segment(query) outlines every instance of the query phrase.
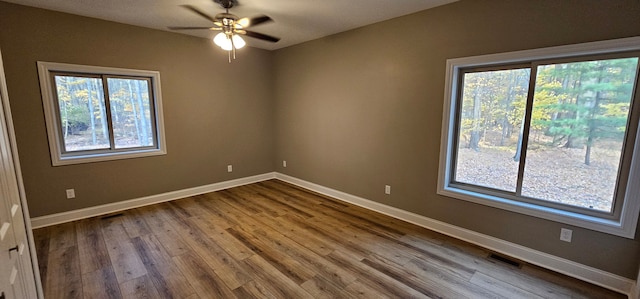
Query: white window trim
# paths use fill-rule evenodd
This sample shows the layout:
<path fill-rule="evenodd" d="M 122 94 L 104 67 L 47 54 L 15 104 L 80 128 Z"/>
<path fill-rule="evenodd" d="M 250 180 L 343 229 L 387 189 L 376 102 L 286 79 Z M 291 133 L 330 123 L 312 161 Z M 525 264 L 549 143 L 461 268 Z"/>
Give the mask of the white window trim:
<path fill-rule="evenodd" d="M 591 55 L 640 50 L 640 37 L 627 38 L 529 50 L 451 59 L 447 60 L 446 70 L 445 95 L 444 103 L 437 193 L 441 195 L 541 218 L 619 236 L 634 239 L 640 211 L 640 164 L 640 129 L 636 132 L 636 136 L 632 160 L 621 215 L 619 219 L 611 220 L 523 202 L 515 201 L 461 189 L 450 186 L 453 144 L 455 139 L 454 132 L 456 97 L 459 88 L 457 79 L 462 68 L 477 67 L 501 64 L 521 63 L 527 61 L 587 55 Z"/>
<path fill-rule="evenodd" d="M 67 165 L 143 157 L 161 155 L 166 155 L 165 137 L 159 72 L 155 71 L 139 70 L 91 66 L 37 61 L 37 63 L 43 103 L 48 137 L 51 156 L 53 166 Z M 57 121 L 54 90 L 55 86 L 50 78 L 50 72 L 57 72 L 69 72 L 93 74 L 134 76 L 150 78 L 151 82 L 155 110 L 151 113 L 155 113 L 156 139 L 157 147 L 151 149 L 147 148 L 141 149 L 132 148 L 128 150 L 96 153 L 79 154 L 66 156 L 62 154 L 63 150 Z"/>

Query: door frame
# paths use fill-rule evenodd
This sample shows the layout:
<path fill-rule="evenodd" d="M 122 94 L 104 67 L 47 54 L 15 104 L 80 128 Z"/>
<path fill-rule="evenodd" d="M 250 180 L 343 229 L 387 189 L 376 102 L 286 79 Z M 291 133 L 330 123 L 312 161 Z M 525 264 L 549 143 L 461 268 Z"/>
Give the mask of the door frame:
<path fill-rule="evenodd" d="M 1 49 L 0 50 L 0 103 L 4 111 L 4 120 L 7 130 L 10 150 L 12 155 L 15 171 L 16 178 L 18 186 L 20 201 L 22 209 L 25 227 L 27 236 L 28 248 L 30 254 L 34 280 L 38 298 L 44 298 L 37 258 L 36 250 L 28 208 L 19 159 L 15 133 L 10 107 L 8 92 Z"/>

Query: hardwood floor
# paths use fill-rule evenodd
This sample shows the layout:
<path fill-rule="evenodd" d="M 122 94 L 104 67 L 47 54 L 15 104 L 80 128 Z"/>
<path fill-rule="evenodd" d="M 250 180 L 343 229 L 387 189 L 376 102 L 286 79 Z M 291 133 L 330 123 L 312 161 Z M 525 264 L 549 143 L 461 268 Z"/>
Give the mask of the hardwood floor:
<path fill-rule="evenodd" d="M 473 245 L 352 205 L 304 190 L 276 180 L 264 182 L 126 211 L 119 214 L 92 218 L 34 230 L 45 298 L 294 298 L 626 298 L 623 295 L 529 265 L 517 267 L 489 257 L 489 252 Z"/>

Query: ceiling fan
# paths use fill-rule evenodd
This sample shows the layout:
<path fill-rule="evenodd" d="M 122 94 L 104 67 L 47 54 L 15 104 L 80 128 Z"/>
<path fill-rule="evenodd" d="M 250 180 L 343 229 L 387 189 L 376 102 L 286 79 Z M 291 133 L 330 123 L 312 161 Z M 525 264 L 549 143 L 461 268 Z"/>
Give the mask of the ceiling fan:
<path fill-rule="evenodd" d="M 171 26 L 167 29 L 174 30 L 205 30 L 222 31 L 213 38 L 214 43 L 223 49 L 229 52 L 229 62 L 231 62 L 231 58 L 235 59 L 235 51 L 245 46 L 246 42 L 239 35 L 244 35 L 253 38 L 270 42 L 277 42 L 281 39 L 275 37 L 245 29 L 247 28 L 273 21 L 271 18 L 265 15 L 261 15 L 251 18 L 240 18 L 233 14 L 229 13 L 229 9 L 238 4 L 238 0 L 212 0 L 219 4 L 225 9 L 225 13 L 220 13 L 213 17 L 193 6 L 188 5 L 181 6 L 212 22 L 214 26 L 210 27 Z"/>

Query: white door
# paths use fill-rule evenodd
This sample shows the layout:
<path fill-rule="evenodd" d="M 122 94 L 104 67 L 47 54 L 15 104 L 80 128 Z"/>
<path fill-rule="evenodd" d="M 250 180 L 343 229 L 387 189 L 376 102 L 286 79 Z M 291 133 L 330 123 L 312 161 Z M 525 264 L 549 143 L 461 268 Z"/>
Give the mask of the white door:
<path fill-rule="evenodd" d="M 1 55 L 0 56 L 0 299 L 19 298 L 39 298 L 42 293 L 36 283 L 39 279 L 35 264 L 36 259 L 32 259 L 33 249 L 33 240 L 25 222 L 25 211 L 23 207 L 18 178 L 19 171 L 16 165 L 15 147 L 11 142 L 15 138 L 10 138 L 11 118 L 9 110 L 6 85 Z"/>

